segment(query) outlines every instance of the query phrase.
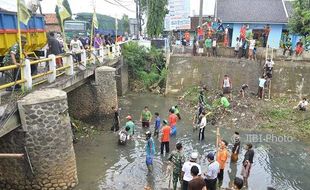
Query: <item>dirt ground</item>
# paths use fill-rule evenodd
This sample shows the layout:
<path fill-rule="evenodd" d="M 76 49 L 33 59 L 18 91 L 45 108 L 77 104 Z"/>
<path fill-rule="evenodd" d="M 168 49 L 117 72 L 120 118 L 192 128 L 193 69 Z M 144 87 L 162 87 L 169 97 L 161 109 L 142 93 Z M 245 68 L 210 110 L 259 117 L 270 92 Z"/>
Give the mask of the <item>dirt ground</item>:
<path fill-rule="evenodd" d="M 247 92 L 245 98 L 241 97 L 234 93 L 231 102 L 231 108 L 229 112 L 224 113 L 220 111 L 213 110 L 219 105 L 219 91 L 209 90 L 204 93 L 208 104 L 210 104 L 213 109 L 207 111 L 213 111 L 217 120 L 216 125 L 223 127 L 239 128 L 249 130 L 261 130 L 278 134 L 288 134 L 301 140 L 309 141 L 310 133 L 310 114 L 309 110 L 305 111 L 301 111 L 294 109 L 300 100 L 285 98 L 276 98 L 259 100 L 254 93 Z M 199 88 L 195 87 L 188 90 L 183 96 L 179 97 L 180 101 L 178 102 L 184 107 L 189 107 L 187 108 L 192 111 L 193 116 L 196 110 L 194 107 L 198 101 Z"/>

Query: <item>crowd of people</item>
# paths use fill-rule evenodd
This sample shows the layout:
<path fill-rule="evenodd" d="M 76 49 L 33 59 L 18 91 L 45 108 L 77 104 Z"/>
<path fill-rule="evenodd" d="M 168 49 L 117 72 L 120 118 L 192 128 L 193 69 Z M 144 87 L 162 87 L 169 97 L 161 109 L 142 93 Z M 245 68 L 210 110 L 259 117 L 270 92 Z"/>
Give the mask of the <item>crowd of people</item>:
<path fill-rule="evenodd" d="M 228 149 L 228 143 L 226 140 L 222 139 L 219 133 L 217 133 L 217 144 L 218 148 L 214 151 L 208 152 L 205 156 L 208 161 L 207 171 L 202 171 L 201 167 L 197 162 L 200 154 L 196 151 L 192 151 L 190 158 L 187 160 L 184 155 L 182 142 L 177 142 L 174 150 L 170 152 L 170 145 L 171 138 L 177 137 L 177 128 L 179 128 L 178 123 L 181 119 L 180 112 L 178 106 L 172 106 L 169 110 L 169 114 L 166 119 L 161 118 L 158 112 L 154 113 L 155 117 L 153 120 L 153 115 L 146 105 L 140 116 L 141 127 L 146 130 L 145 134 L 146 138 L 145 153 L 146 151 L 146 160 L 145 162 L 148 169 L 148 173 L 153 172 L 153 159 L 155 155 L 156 146 L 154 137 L 160 141 L 160 155 L 168 155 L 167 159 L 168 165 L 168 173 L 171 173 L 173 188 L 175 190 L 180 182 L 182 190 L 215 190 L 221 186 L 224 176 L 224 170 L 229 157 L 233 163 L 237 162 L 241 147 L 241 143 L 239 133 L 235 131 L 233 146 L 230 152 Z M 126 145 L 129 140 L 134 140 L 140 137 L 135 137 L 136 126 L 131 115 L 126 116 L 127 123 L 120 129 L 120 120 L 118 108 L 113 107 L 114 117 L 111 130 L 119 133 L 119 139 L 118 141 L 120 145 Z M 243 179 L 236 177 L 231 184 L 231 189 L 236 190 L 248 185 L 247 180 L 250 174 L 251 166 L 253 163 L 254 152 L 252 148 L 252 144 L 246 144 L 245 146 L 246 152 L 244 156 L 242 173 Z M 199 140 L 204 141 L 204 129 L 207 125 L 206 116 L 207 105 L 205 100 L 203 92 L 199 94 L 199 112 L 193 124 L 199 126 Z M 221 95 L 221 102 L 224 109 L 229 109 L 229 104 L 226 97 L 231 91 L 232 84 L 228 76 L 225 76 L 223 83 L 223 90 L 226 95 Z M 154 120 L 154 128 L 153 130 L 150 123 Z"/>

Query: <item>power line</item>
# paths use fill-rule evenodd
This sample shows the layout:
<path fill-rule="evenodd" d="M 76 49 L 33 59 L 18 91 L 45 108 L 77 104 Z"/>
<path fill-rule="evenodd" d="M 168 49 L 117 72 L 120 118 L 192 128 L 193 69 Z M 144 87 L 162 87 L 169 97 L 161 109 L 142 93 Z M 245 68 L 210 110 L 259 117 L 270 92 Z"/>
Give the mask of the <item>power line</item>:
<path fill-rule="evenodd" d="M 122 4 L 118 1 L 117 0 L 113 0 L 114 2 L 112 2 L 108 0 L 103 0 L 106 2 L 115 6 L 121 7 L 120 6 L 125 9 L 131 12 L 136 12 L 132 10 L 131 10 Z M 118 4 L 113 3 L 116 2 Z"/>
<path fill-rule="evenodd" d="M 119 0 L 114 0 L 115 2 L 127 10 L 132 12 L 136 12 L 132 10 L 123 5 Z"/>

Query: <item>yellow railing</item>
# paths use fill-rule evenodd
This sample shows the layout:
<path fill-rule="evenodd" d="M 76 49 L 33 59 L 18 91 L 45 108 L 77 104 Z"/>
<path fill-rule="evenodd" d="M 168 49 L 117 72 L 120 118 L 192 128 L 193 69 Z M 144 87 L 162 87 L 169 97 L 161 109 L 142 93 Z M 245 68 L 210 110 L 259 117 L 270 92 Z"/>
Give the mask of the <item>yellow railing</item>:
<path fill-rule="evenodd" d="M 29 59 L 25 59 L 22 64 L 18 65 L 12 65 L 0 67 L 0 72 L 6 72 L 11 71 L 20 67 L 20 74 L 21 78 L 15 82 L 14 81 L 6 83 L 0 86 L 0 90 L 17 85 L 18 84 L 22 85 L 22 90 L 31 90 L 33 86 L 36 86 L 43 83 L 48 82 L 52 82 L 56 80 L 56 78 L 66 73 L 68 75 L 74 75 L 73 69 L 79 64 L 86 66 L 89 62 L 96 62 L 97 59 L 102 63 L 104 58 L 112 59 L 121 55 L 120 49 L 120 45 L 113 45 L 111 46 L 107 46 L 95 49 L 93 48 L 88 51 L 84 50 L 80 52 L 82 59 L 80 63 L 76 64 L 72 62 L 73 59 L 72 54 L 68 54 L 60 56 L 49 55 L 49 58 L 45 58 L 37 60 L 30 61 Z M 44 62 L 47 62 L 49 70 L 32 76 L 31 73 L 31 65 L 37 65 Z M 61 58 L 65 62 L 63 66 L 56 68 L 56 61 L 54 60 Z M 36 55 L 33 57 L 37 58 Z M 90 57 L 87 56 L 88 53 Z M 60 72 L 65 71 L 66 72 Z"/>

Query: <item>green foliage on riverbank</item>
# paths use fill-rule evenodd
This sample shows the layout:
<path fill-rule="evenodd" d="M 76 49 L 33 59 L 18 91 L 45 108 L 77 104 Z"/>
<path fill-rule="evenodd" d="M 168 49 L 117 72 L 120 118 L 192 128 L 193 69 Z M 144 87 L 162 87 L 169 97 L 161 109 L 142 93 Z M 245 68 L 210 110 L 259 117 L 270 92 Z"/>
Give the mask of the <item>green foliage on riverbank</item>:
<path fill-rule="evenodd" d="M 163 51 L 159 49 L 154 48 L 148 49 L 142 46 L 139 46 L 137 42 L 130 42 L 124 46 L 123 50 L 123 54 L 125 61 L 128 65 L 128 70 L 130 79 L 135 80 L 141 81 L 146 89 L 154 85 L 158 85 L 162 88 L 165 84 L 167 74 L 167 70 L 165 66 L 165 59 Z"/>

